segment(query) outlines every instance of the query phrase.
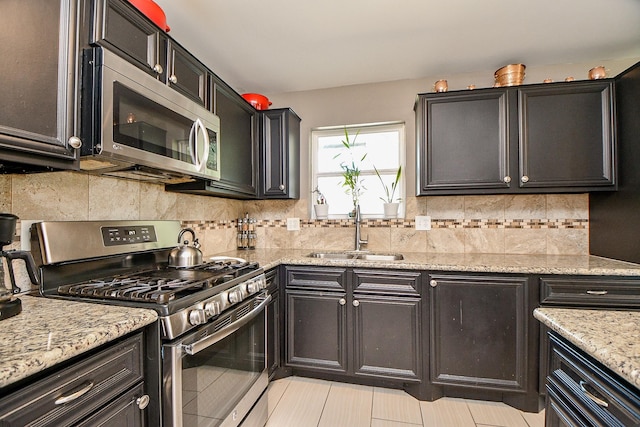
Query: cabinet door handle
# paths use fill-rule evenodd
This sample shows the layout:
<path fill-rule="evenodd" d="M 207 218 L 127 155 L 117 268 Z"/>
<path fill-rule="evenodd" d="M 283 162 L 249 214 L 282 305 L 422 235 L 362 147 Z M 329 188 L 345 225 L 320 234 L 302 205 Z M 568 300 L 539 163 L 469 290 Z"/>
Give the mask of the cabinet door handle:
<path fill-rule="evenodd" d="M 585 292 L 589 295 L 604 295 L 608 294 L 608 291 L 606 290 L 588 290 Z"/>
<path fill-rule="evenodd" d="M 585 395 L 595 403 L 600 406 L 605 408 L 608 407 L 608 402 L 605 401 L 595 396 L 586 389 L 588 383 L 582 380 L 579 382 L 580 388 Z"/>
<path fill-rule="evenodd" d="M 523 183 L 527 183 L 529 181 L 529 177 L 525 175 L 526 176 L 522 176 L 521 178 L 521 182 Z"/>
<path fill-rule="evenodd" d="M 93 388 L 94 384 L 91 380 L 82 384 L 80 389 L 67 395 L 62 396 L 55 400 L 55 405 L 60 405 L 76 400 L 87 393 Z"/>
<path fill-rule="evenodd" d="M 280 184 L 279 187 L 279 189 L 283 191 L 285 190 L 285 186 L 284 184 Z"/>
<path fill-rule="evenodd" d="M 339 301 L 339 304 L 343 306 L 346 304 L 346 300 L 345 298 L 341 298 Z"/>
<path fill-rule="evenodd" d="M 162 74 L 163 70 L 163 68 L 160 64 L 156 64 L 153 68 L 153 71 L 157 74 Z"/>
<path fill-rule="evenodd" d="M 429 283 L 431 287 L 436 287 L 438 283 L 436 283 L 438 282 L 434 279 L 429 282 Z"/>
<path fill-rule="evenodd" d="M 150 397 L 146 394 L 136 399 L 136 403 L 138 406 L 140 410 L 144 410 L 148 405 L 150 402 Z"/>
<path fill-rule="evenodd" d="M 354 307 L 358 307 L 360 304 L 361 303 L 357 300 L 354 300 L 352 303 L 352 304 Z"/>
<path fill-rule="evenodd" d="M 71 136 L 68 140 L 68 145 L 75 149 L 81 148 L 82 145 L 82 141 L 79 137 L 75 136 Z"/>
<path fill-rule="evenodd" d="M 507 184 L 511 182 L 511 178 L 510 176 L 506 176 L 503 178 L 503 182 L 507 183 Z"/>
<path fill-rule="evenodd" d="M 178 81 L 177 77 L 173 74 L 169 77 L 169 81 L 174 84 L 176 84 Z"/>

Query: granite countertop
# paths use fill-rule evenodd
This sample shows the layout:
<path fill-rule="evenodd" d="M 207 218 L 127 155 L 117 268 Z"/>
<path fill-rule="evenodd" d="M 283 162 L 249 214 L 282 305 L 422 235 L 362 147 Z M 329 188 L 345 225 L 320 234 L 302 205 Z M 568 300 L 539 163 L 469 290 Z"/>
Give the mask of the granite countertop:
<path fill-rule="evenodd" d="M 8 385 L 132 332 L 156 321 L 157 313 L 151 310 L 69 301 L 24 295 L 19 297 L 22 302 L 22 312 L 16 316 L 1 321 L 0 338 L 0 389 Z"/>
<path fill-rule="evenodd" d="M 533 274 L 595 275 L 640 276 L 640 265 L 616 260 L 593 256 L 547 255 L 464 254 L 458 253 L 402 253 L 405 259 L 397 261 L 340 260 L 308 257 L 315 250 L 309 249 L 286 250 L 282 249 L 258 249 L 254 250 L 239 250 L 216 254 L 242 258 L 259 262 L 263 268 L 268 269 L 281 264 L 300 265 L 341 266 L 449 271 L 507 273 Z"/>
<path fill-rule="evenodd" d="M 537 308 L 534 312 L 534 317 L 607 367 L 634 386 L 640 389 L 640 342 L 637 335 L 640 330 L 640 312 L 634 311 L 594 310 L 567 308 Z"/>

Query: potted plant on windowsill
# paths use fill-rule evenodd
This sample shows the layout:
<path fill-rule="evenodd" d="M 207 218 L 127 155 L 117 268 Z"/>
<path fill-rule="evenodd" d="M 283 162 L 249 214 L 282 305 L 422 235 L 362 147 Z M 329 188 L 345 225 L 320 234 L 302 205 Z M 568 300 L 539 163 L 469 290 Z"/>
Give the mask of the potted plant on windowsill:
<path fill-rule="evenodd" d="M 399 202 L 401 202 L 401 197 L 394 198 L 396 189 L 397 189 L 401 175 L 401 167 L 400 165 L 395 175 L 395 179 L 389 187 L 384 181 L 381 175 L 374 165 L 374 170 L 380 181 L 384 189 L 385 193 L 385 197 L 379 197 L 384 203 L 384 218 L 397 218 L 398 210 L 399 206 Z"/>
<path fill-rule="evenodd" d="M 316 204 L 314 204 L 315 215 L 317 219 L 328 219 L 328 210 L 329 206 L 324 195 L 320 191 L 317 186 L 312 193 L 316 194 Z"/>
<path fill-rule="evenodd" d="M 349 160 L 340 162 L 340 166 L 343 171 L 342 175 L 343 177 L 342 186 L 347 188 L 347 193 L 351 195 L 353 203 L 353 210 L 349 214 L 350 217 L 356 216 L 355 215 L 356 208 L 359 204 L 360 195 L 365 188 L 362 184 L 362 180 L 360 178 L 360 165 L 367 156 L 366 152 L 356 163 L 354 149 L 359 132 L 357 132 L 353 139 L 350 139 L 347 128 L 344 129 L 345 138 L 342 142 L 346 150 L 346 151 L 337 154 L 334 159 L 339 157 L 346 153 L 348 154 Z"/>

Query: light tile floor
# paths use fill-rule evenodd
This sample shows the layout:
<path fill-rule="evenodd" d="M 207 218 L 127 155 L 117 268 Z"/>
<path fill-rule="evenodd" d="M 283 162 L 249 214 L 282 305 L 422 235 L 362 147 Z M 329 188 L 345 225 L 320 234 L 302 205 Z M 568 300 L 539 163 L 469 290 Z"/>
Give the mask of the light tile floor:
<path fill-rule="evenodd" d="M 433 402 L 423 402 L 418 400 L 401 390 L 389 389 L 340 383 L 300 377 L 289 377 L 272 382 L 268 388 L 269 416 L 267 427 L 411 427 L 419 426 L 440 427 L 544 427 L 544 411 L 537 414 L 522 412 L 502 403 L 452 398 L 442 398 Z"/>

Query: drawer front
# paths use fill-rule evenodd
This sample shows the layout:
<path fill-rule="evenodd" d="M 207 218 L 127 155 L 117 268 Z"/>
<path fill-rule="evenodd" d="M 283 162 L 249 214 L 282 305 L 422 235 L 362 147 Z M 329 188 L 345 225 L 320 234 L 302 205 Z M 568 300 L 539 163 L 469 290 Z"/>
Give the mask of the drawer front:
<path fill-rule="evenodd" d="M 96 354 L 30 385 L 0 401 L 0 424 L 4 426 L 23 426 L 27 425 L 50 426 L 71 425 L 96 412 L 103 406 L 139 382 L 143 381 L 143 334 L 139 333 Z"/>
<path fill-rule="evenodd" d="M 540 281 L 541 287 L 541 305 L 564 305 L 594 307 L 635 308 L 640 308 L 640 279 L 590 278 L 575 278 L 541 277 Z"/>
<path fill-rule="evenodd" d="M 381 270 L 354 269 L 354 277 L 353 290 L 361 293 L 397 295 L 420 296 L 421 273 L 417 271 Z"/>
<path fill-rule="evenodd" d="M 582 352 L 558 338 L 554 333 L 550 333 L 551 356 L 548 383 L 551 388 L 558 390 L 558 394 L 583 414 L 590 419 L 593 425 L 620 426 L 635 426 L 640 425 L 640 394 L 624 381 L 620 379 L 598 363 L 585 356 Z"/>
<path fill-rule="evenodd" d="M 286 288 L 308 289 L 321 290 L 333 290 L 346 291 L 346 268 L 327 268 L 307 267 L 303 268 L 291 267 L 286 267 Z"/>

